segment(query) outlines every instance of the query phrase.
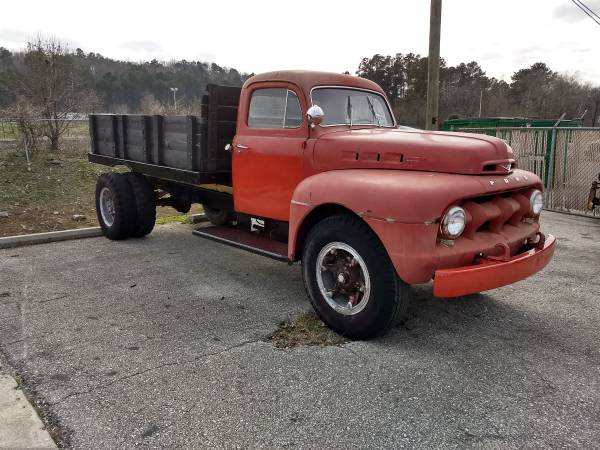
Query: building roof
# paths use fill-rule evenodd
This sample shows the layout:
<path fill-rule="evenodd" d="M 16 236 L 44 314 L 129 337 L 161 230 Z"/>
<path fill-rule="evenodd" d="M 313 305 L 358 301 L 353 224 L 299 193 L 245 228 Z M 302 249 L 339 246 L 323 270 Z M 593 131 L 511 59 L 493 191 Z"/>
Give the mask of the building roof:
<path fill-rule="evenodd" d="M 272 81 L 283 81 L 292 83 L 297 85 L 307 93 L 315 86 L 329 85 L 336 86 L 349 86 L 376 91 L 383 94 L 383 90 L 375 83 L 366 79 L 354 76 L 328 72 L 297 70 L 283 70 L 264 73 L 256 75 L 248 79 L 244 84 L 243 88 L 247 88 L 252 84 L 257 82 Z"/>

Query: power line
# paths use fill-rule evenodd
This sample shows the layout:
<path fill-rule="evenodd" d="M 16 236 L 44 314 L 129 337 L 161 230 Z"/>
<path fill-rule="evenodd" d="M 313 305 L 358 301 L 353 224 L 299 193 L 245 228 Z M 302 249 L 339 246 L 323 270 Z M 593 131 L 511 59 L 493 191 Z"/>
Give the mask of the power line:
<path fill-rule="evenodd" d="M 577 2 L 592 14 L 598 19 L 600 20 L 600 16 L 588 6 L 581 0 L 576 0 Z"/>
<path fill-rule="evenodd" d="M 571 0 L 573 4 L 574 4 L 582 11 L 591 18 L 594 22 L 600 26 L 600 19 L 593 11 L 589 12 L 586 6 L 582 3 L 577 2 L 581 0 Z"/>
<path fill-rule="evenodd" d="M 600 25 L 600 17 L 580 0 L 571 0 L 576 6 L 593 20 L 599 25 Z"/>

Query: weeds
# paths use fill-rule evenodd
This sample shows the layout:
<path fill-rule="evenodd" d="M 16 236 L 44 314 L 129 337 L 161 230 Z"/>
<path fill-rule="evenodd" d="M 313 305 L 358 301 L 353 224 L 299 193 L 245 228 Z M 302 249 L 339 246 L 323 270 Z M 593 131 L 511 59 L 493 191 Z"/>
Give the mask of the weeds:
<path fill-rule="evenodd" d="M 277 348 L 287 348 L 299 346 L 323 346 L 340 345 L 349 341 L 331 330 L 313 313 L 307 313 L 292 321 L 286 321 L 280 324 L 279 328 L 268 338 Z"/>

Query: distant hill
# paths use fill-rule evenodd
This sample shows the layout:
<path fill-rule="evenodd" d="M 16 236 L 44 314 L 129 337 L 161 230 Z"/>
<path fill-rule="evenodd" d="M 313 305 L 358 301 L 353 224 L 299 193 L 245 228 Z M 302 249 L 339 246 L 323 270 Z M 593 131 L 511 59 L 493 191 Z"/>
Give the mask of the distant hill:
<path fill-rule="evenodd" d="M 207 84 L 214 83 L 239 87 L 251 74 L 241 73 L 234 68 L 224 68 L 215 63 L 187 60 L 164 62 L 155 60 L 148 62 L 133 62 L 111 59 L 96 53 L 86 53 L 78 48 L 70 54 L 73 82 L 77 89 L 95 92 L 103 102 L 103 110 L 107 112 L 138 112 L 143 98 L 151 96 L 161 103 L 167 105 L 172 104 L 173 98 L 171 87 L 177 87 L 177 101 L 186 104 L 191 105 L 199 101 Z M 18 84 L 19 74 L 24 68 L 25 52 L 12 52 L 0 46 L 0 108 L 11 105 L 15 100 L 18 90 L 13 87 Z"/>

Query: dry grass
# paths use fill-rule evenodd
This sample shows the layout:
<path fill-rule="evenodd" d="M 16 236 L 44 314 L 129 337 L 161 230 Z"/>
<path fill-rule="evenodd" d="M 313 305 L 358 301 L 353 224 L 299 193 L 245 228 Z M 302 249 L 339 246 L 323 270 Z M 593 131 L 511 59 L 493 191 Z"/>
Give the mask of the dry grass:
<path fill-rule="evenodd" d="M 279 348 L 287 348 L 299 346 L 323 346 L 340 345 L 348 342 L 348 339 L 344 338 L 328 328 L 314 313 L 307 313 L 292 321 L 283 322 L 275 332 L 269 338 L 274 345 Z"/>

